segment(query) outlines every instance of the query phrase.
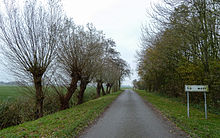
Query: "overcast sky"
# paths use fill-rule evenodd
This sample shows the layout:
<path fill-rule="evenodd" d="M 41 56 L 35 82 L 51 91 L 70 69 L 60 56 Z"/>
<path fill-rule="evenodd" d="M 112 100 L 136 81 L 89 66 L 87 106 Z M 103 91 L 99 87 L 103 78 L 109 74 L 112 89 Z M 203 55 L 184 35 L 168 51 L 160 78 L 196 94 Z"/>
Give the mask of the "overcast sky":
<path fill-rule="evenodd" d="M 64 9 L 68 16 L 73 18 L 74 22 L 80 25 L 84 25 L 88 23 L 93 23 L 98 30 L 103 30 L 107 37 L 111 37 L 115 41 L 117 46 L 116 49 L 121 53 L 121 57 L 128 62 L 132 70 L 133 74 L 130 78 L 126 78 L 123 84 L 130 85 L 132 84 L 132 80 L 138 77 L 136 71 L 136 57 L 135 59 L 136 52 L 139 48 L 139 42 L 141 25 L 148 20 L 147 11 L 151 12 L 150 7 L 159 0 L 62 0 L 63 2 Z M 0 65 L 0 81 L 10 81 L 10 75 L 2 65 Z"/>

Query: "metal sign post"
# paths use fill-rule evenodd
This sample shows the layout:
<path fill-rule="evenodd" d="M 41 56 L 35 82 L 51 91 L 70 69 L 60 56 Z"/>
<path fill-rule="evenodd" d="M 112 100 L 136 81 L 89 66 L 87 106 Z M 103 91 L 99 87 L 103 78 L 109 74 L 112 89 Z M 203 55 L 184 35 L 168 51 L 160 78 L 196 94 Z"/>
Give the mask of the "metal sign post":
<path fill-rule="evenodd" d="M 187 92 L 187 115 L 189 119 L 189 92 Z"/>
<path fill-rule="evenodd" d="M 207 109 L 206 96 L 206 92 L 208 92 L 208 85 L 185 85 L 185 91 L 187 94 L 187 115 L 189 119 L 189 92 L 204 92 L 204 99 L 205 103 L 204 101 L 205 111 L 205 117 L 207 120 Z"/>
<path fill-rule="evenodd" d="M 204 101 L 205 111 L 205 119 L 207 119 L 207 109 L 206 96 L 206 92 L 204 92 L 204 97 L 205 103 Z"/>

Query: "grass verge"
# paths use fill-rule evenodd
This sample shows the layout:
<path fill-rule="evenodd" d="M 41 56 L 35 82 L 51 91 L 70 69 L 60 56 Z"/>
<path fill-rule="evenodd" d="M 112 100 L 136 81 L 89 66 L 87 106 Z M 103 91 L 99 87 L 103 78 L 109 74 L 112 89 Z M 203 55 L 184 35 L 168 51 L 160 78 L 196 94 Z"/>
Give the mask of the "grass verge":
<path fill-rule="evenodd" d="M 190 118 L 187 118 L 187 111 L 186 105 L 180 102 L 172 100 L 171 98 L 163 97 L 154 93 L 150 93 L 143 90 L 136 90 L 137 93 L 142 97 L 149 102 L 159 110 L 168 118 L 176 124 L 176 125 L 189 134 L 193 137 L 211 137 L 215 138 L 220 137 L 220 116 L 215 114 L 209 113 L 208 114 L 208 118 L 207 121 L 204 117 L 204 112 L 201 111 L 193 107 L 190 107 Z"/>
<path fill-rule="evenodd" d="M 97 118 L 108 106 L 110 104 L 114 101 L 121 92 L 115 92 L 117 93 L 110 94 L 87 102 L 78 106 L 75 106 L 72 108 L 49 115 L 41 118 L 37 120 L 24 123 L 17 126 L 10 127 L 2 130 L 0 132 L 0 137 L 76 137 L 80 132 Z"/>

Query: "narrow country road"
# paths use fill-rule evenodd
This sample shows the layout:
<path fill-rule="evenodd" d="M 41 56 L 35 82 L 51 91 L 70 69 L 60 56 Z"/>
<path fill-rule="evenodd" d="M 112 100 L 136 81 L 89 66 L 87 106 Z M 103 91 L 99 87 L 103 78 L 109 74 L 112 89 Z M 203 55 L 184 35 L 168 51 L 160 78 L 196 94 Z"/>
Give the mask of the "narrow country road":
<path fill-rule="evenodd" d="M 163 117 L 155 112 L 149 107 L 145 103 L 140 96 L 131 90 L 125 90 L 116 100 L 98 121 L 90 128 L 79 137 L 86 138 L 146 138 L 157 138 L 186 137 L 187 135 L 182 131 L 178 129 L 171 123 L 167 120 L 163 119 Z"/>

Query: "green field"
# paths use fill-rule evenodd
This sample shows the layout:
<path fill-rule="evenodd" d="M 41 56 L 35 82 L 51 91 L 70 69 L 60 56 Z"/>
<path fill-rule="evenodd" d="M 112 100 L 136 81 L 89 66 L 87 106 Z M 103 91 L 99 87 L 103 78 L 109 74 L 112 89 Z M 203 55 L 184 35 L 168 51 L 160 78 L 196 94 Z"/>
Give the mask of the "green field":
<path fill-rule="evenodd" d="M 16 86 L 0 86 L 0 101 L 8 100 L 12 100 L 18 97 L 23 95 L 24 93 L 24 88 L 22 91 L 22 87 Z M 87 87 L 84 95 L 84 102 L 88 101 L 92 99 L 96 98 L 96 87 L 92 86 L 88 86 L 90 87 Z M 122 90 L 128 89 L 127 87 L 123 87 Z"/>
<path fill-rule="evenodd" d="M 18 97 L 23 95 L 24 93 L 24 88 L 22 91 L 22 87 L 16 86 L 0 86 L 0 101 L 8 100 L 12 100 Z M 96 94 L 96 88 L 94 87 L 88 87 L 85 92 L 84 99 L 84 101 L 87 101 L 95 98 Z"/>
<path fill-rule="evenodd" d="M 17 126 L 10 127 L 2 130 L 0 130 L 0 136 L 5 137 L 75 137 L 79 135 L 83 130 L 86 127 L 96 119 L 117 97 L 121 92 L 115 92 L 117 93 L 110 94 L 87 102 L 77 106 L 75 106 L 69 109 L 45 116 L 37 120 L 24 123 Z"/>
<path fill-rule="evenodd" d="M 139 95 L 145 99 L 158 109 L 169 119 L 175 123 L 175 124 L 193 137 L 204 137 L 204 138 L 208 137 L 215 138 L 219 138 L 220 136 L 220 116 L 216 114 L 210 113 L 208 113 L 208 117 L 207 121 L 204 117 L 204 112 L 191 106 L 190 109 L 190 118 L 187 117 L 186 106 L 186 105 L 181 102 L 174 100 L 174 99 L 161 96 L 155 93 L 151 93 L 141 90 L 136 90 L 136 91 Z"/>
<path fill-rule="evenodd" d="M 15 86 L 0 86 L 0 98 L 1 102 L 3 100 L 9 99 L 13 99 L 17 97 L 22 95 L 22 91 L 21 87 Z"/>

